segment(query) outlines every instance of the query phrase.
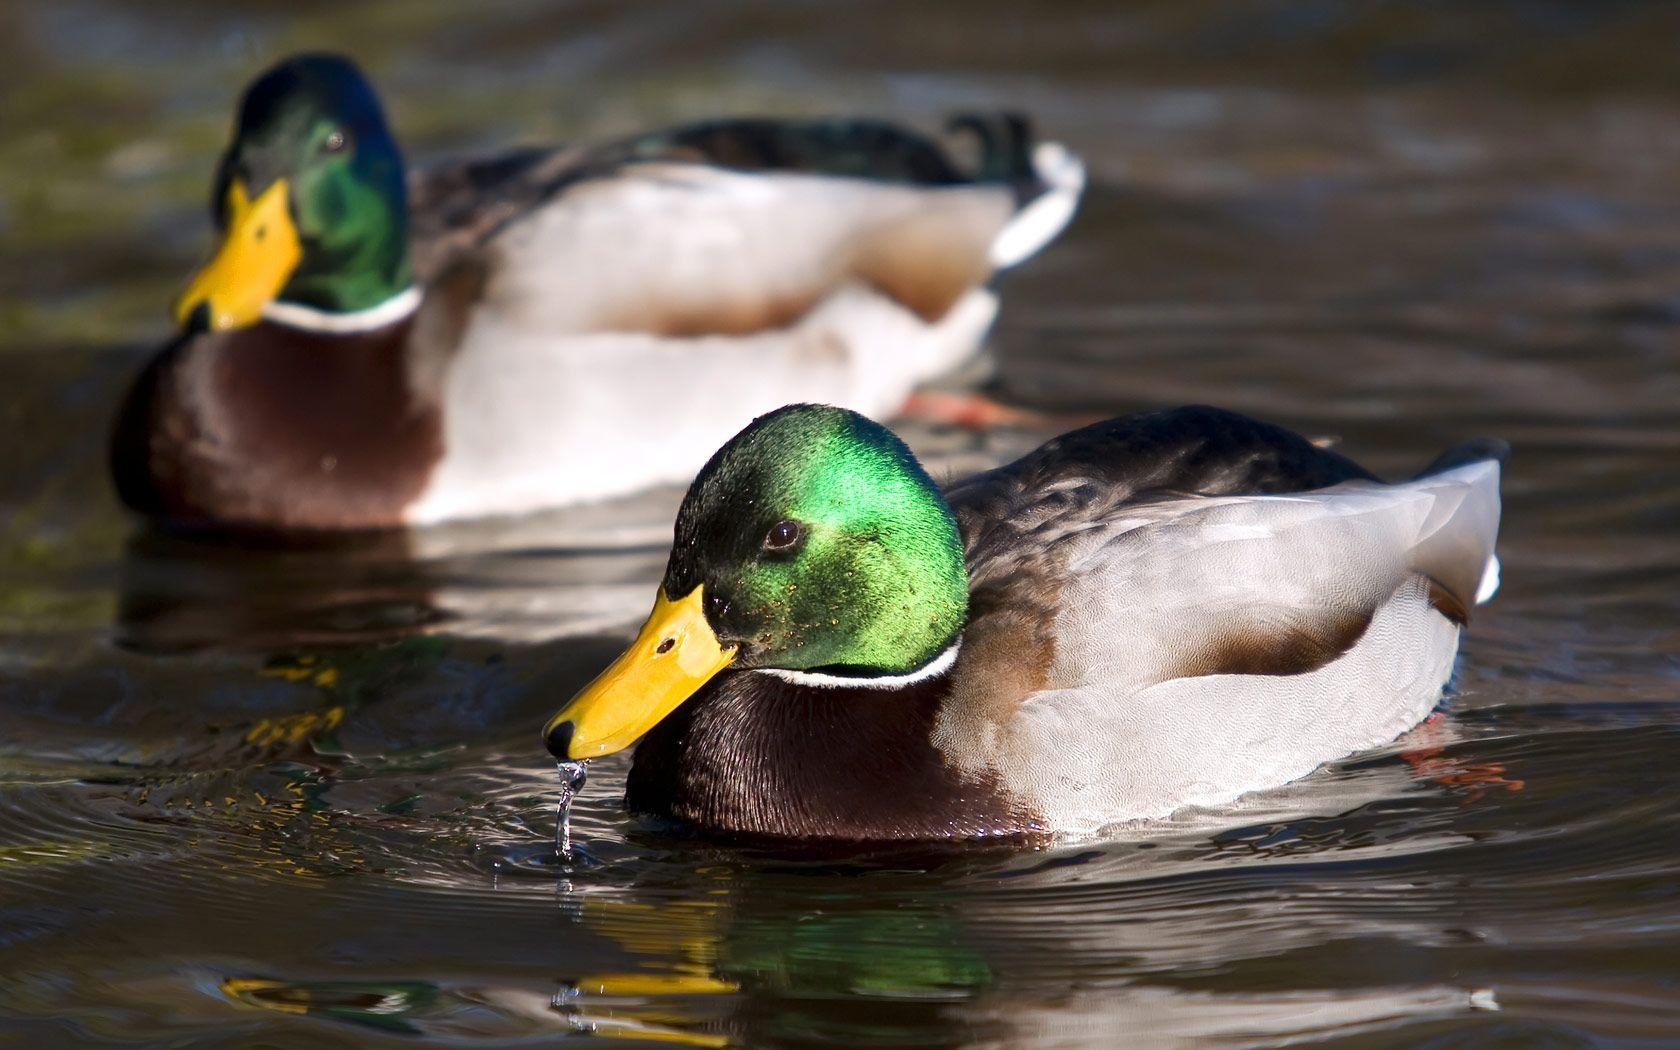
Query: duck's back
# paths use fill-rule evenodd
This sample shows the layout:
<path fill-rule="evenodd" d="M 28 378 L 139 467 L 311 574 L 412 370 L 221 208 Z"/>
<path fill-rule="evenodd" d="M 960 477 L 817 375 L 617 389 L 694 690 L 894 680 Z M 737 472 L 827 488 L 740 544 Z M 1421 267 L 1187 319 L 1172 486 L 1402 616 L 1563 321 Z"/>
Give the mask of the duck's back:
<path fill-rule="evenodd" d="M 964 172 L 930 139 L 873 121 L 721 121 L 543 156 L 522 155 L 437 176 L 416 194 L 415 253 L 418 270 L 474 269 L 483 274 L 482 295 L 462 333 L 443 391 L 446 457 L 409 519 L 417 522 L 597 499 L 691 477 L 705 457 L 755 416 L 794 401 L 833 403 L 879 419 L 897 412 L 916 384 L 956 368 L 977 350 L 998 306 L 989 278 L 1047 243 L 1069 218 L 1084 179 L 1078 160 L 1052 144 L 1033 144 L 1023 123 L 993 131 L 978 168 Z M 647 406 L 658 405 L 658 427 L 647 426 Z"/>
<path fill-rule="evenodd" d="M 1088 830 L 1122 819 L 1163 816 L 1188 804 L 1221 804 L 1249 790 L 1288 782 L 1326 761 L 1391 739 L 1427 715 L 1450 671 L 1459 629 L 1490 571 L 1499 511 L 1497 445 L 1474 445 L 1410 482 L 1388 485 L 1347 459 L 1284 430 L 1215 409 L 1192 408 L 1119 419 L 1068 435 L 1017 462 L 952 489 L 951 498 L 964 527 L 974 588 L 963 668 L 941 735 L 956 763 L 996 767 L 1058 831 Z"/>
<path fill-rule="evenodd" d="M 979 164 L 967 172 L 934 140 L 882 121 L 731 119 L 684 126 L 593 145 L 525 151 L 433 169 L 412 178 L 411 254 L 425 283 L 465 260 L 487 257 L 497 275 L 490 297 L 508 311 L 541 313 L 546 328 L 560 333 L 639 332 L 657 336 L 739 335 L 790 324 L 847 282 L 867 286 L 931 324 L 998 268 L 1011 266 L 1044 245 L 1066 224 L 1084 183 L 1081 163 L 1056 144 L 1034 144 L 1024 119 L 1004 115 L 960 118 L 982 141 Z"/>

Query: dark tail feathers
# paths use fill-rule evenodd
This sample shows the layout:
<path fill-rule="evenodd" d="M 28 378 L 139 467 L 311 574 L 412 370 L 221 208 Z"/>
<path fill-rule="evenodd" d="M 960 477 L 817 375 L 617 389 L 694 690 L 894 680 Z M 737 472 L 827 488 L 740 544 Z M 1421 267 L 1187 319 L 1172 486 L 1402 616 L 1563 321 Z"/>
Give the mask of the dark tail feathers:
<path fill-rule="evenodd" d="M 1014 111 L 988 114 L 967 113 L 954 115 L 947 121 L 946 130 L 951 134 L 969 133 L 974 136 L 980 148 L 979 165 L 974 177 L 977 181 L 1013 184 L 1024 197 L 1035 196 L 1045 188 L 1033 164 L 1032 151 L 1034 139 L 1031 121 L 1025 116 Z"/>
<path fill-rule="evenodd" d="M 1414 477 L 1421 478 L 1441 473 L 1470 463 L 1496 459 L 1502 466 L 1508 460 L 1511 449 L 1508 443 L 1499 439 L 1483 438 L 1469 440 L 1453 446 L 1441 454 Z"/>

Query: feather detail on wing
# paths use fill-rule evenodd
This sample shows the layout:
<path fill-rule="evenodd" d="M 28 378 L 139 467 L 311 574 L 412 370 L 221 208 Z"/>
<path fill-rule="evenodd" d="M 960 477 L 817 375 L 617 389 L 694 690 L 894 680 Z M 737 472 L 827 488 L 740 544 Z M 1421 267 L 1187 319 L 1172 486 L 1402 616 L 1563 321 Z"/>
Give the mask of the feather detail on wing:
<path fill-rule="evenodd" d="M 1499 511 L 1498 461 L 1446 456 L 1425 476 L 1401 485 L 1386 485 L 1343 456 L 1314 446 L 1287 430 L 1218 409 L 1195 406 L 1115 419 L 1062 436 L 1012 464 L 958 483 L 948 491 L 968 547 L 972 600 L 950 729 L 953 740 L 985 740 L 1008 724 L 1028 696 L 1085 689 L 1110 698 L 1180 677 L 1301 675 L 1334 660 L 1365 636 L 1375 611 L 1407 580 L 1418 579 L 1436 609 L 1457 622 L 1492 585 L 1489 568 Z"/>
<path fill-rule="evenodd" d="M 1301 674 L 1338 657 L 1362 635 L 1373 614 L 1411 577 L 1423 577 L 1433 606 L 1455 623 L 1464 622 L 1493 552 L 1499 516 L 1499 463 L 1490 459 L 1394 486 L 1356 480 L 1307 494 L 1168 500 L 1135 508 L 1135 519 L 1085 535 L 1069 551 L 1055 636 L 1057 655 L 1049 674 L 1051 687 L 1097 684 L 1127 691 L 1159 681 L 1210 674 Z"/>
<path fill-rule="evenodd" d="M 1058 438 L 1018 461 L 953 486 L 948 495 L 964 531 L 972 584 L 969 622 L 949 701 L 942 707 L 934 741 L 951 764 L 999 775 L 1048 826 L 1066 832 L 1092 831 L 1120 821 L 1164 816 L 1188 805 L 1215 805 L 1307 774 L 1321 763 L 1389 740 L 1428 714 L 1450 673 L 1463 617 L 1496 586 L 1501 444 L 1479 443 L 1454 449 L 1413 481 L 1387 485 L 1350 461 L 1276 427 L 1215 409 L 1192 407 L 1111 420 Z"/>
<path fill-rule="evenodd" d="M 1385 743 L 1423 719 L 1438 700 L 1452 666 L 1459 630 L 1429 607 L 1426 580 L 1414 574 L 1373 612 L 1368 628 L 1348 651 L 1315 670 L 1293 675 L 1222 674 L 1170 679 L 1127 694 L 1086 685 L 1042 692 L 993 734 L 992 764 L 1046 823 L 1064 833 L 1090 833 L 1122 821 L 1163 818 L 1190 806 L 1222 806 L 1251 791 L 1279 786 L 1308 774 L 1324 762 Z"/>
<path fill-rule="evenodd" d="M 1221 805 L 1248 791 L 1280 785 L 1344 754 L 1383 743 L 1422 719 L 1437 701 L 1451 669 L 1462 615 L 1473 603 L 1493 549 L 1499 514 L 1499 464 L 1491 459 L 1391 487 L 1362 479 L 1303 494 L 1178 499 L 1128 507 L 1129 518 L 1065 535 L 1054 583 L 1040 583 L 1051 618 L 993 619 L 965 638 L 964 653 L 991 654 L 991 666 L 957 678 L 935 739 L 954 765 L 997 770 L 1050 825 L 1066 832 L 1093 831 L 1119 821 L 1163 817 L 1188 805 Z M 1014 666 L 1033 669 L 1037 691 L 1003 696 L 989 689 L 988 675 L 1014 655 Z"/>
<path fill-rule="evenodd" d="M 987 249 L 1014 210 L 1010 193 L 998 186 L 917 187 L 799 174 L 740 173 L 696 165 L 648 164 L 627 168 L 611 179 L 583 183 L 500 233 L 490 247 L 496 262 L 486 304 L 556 334 L 613 331 L 674 335 L 737 334 L 786 326 L 843 284 L 865 284 L 933 321 L 990 274 Z"/>
<path fill-rule="evenodd" d="M 663 336 L 741 335 L 788 326 L 843 285 L 865 285 L 932 324 L 997 269 L 1014 265 L 1046 245 L 1069 221 L 1083 187 L 1083 165 L 1056 143 L 1033 144 L 1025 120 L 1005 115 L 960 120 L 983 144 L 978 170 L 966 175 L 929 139 L 877 121 L 726 120 L 679 128 L 589 148 L 521 152 L 446 168 L 411 179 L 413 258 L 423 284 L 467 256 L 482 256 L 492 277 L 485 305 L 556 333 L 639 332 Z"/>

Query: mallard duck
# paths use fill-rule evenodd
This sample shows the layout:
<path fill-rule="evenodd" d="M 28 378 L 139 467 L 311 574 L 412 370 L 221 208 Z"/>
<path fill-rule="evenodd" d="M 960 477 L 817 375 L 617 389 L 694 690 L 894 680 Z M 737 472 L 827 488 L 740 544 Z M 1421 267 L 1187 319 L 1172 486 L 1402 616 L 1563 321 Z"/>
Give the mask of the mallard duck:
<path fill-rule="evenodd" d="M 211 196 L 221 245 L 175 306 L 183 333 L 152 360 L 131 391 L 114 436 L 113 467 L 120 495 L 140 512 L 181 523 L 290 528 L 376 528 L 527 511 L 685 481 L 715 447 L 756 414 L 794 400 L 827 399 L 875 416 L 894 412 L 918 382 L 950 369 L 975 351 L 997 308 L 988 278 L 1038 251 L 1069 221 L 1084 182 L 1081 162 L 1057 144 L 1034 144 L 1019 117 L 959 118 L 982 142 L 980 169 L 967 175 L 933 141 L 876 121 L 723 120 L 591 146 L 522 152 L 443 168 L 410 180 L 374 90 L 353 63 L 337 56 L 305 55 L 280 63 L 248 87 Z"/>
<path fill-rule="evenodd" d="M 1323 763 L 1389 741 L 1430 714 L 1451 671 L 1462 624 L 1496 586 L 1502 442 L 1473 442 L 1450 450 L 1414 479 L 1393 484 L 1285 429 L 1215 408 L 1192 407 L 1112 419 L 1058 437 L 1017 461 L 940 489 L 890 430 L 846 409 L 802 404 L 763 415 L 720 449 L 695 478 L 676 518 L 674 544 L 652 614 L 628 649 L 545 726 L 546 747 L 564 761 L 589 760 L 639 743 L 627 779 L 629 809 L 727 835 L 802 840 L 932 840 L 1077 835 L 1231 800 L 1302 777 Z"/>

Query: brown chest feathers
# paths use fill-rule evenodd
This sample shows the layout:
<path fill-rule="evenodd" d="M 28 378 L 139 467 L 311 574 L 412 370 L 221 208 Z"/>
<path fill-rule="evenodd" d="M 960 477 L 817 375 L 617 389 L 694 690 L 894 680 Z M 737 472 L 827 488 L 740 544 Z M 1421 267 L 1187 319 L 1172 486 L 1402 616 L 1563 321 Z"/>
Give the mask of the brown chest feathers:
<path fill-rule="evenodd" d="M 443 449 L 441 413 L 434 399 L 415 392 L 408 369 L 409 322 L 374 332 L 346 335 L 319 335 L 266 323 L 224 335 L 201 335 L 183 340 L 155 359 L 132 390 L 114 436 L 113 465 L 120 494 L 135 510 L 183 523 L 285 528 L 380 528 L 402 524 L 404 510 L 422 494 Z"/>
<path fill-rule="evenodd" d="M 633 810 L 740 837 L 808 840 L 930 842 L 1000 838 L 1031 841 L 1042 837 L 1038 822 L 1007 796 L 995 778 L 960 771 L 949 765 L 930 741 L 938 708 L 950 688 L 949 675 L 898 689 L 824 688 L 800 685 L 757 672 L 734 672 L 722 676 L 658 726 L 639 744 L 627 785 L 627 806 Z"/>

